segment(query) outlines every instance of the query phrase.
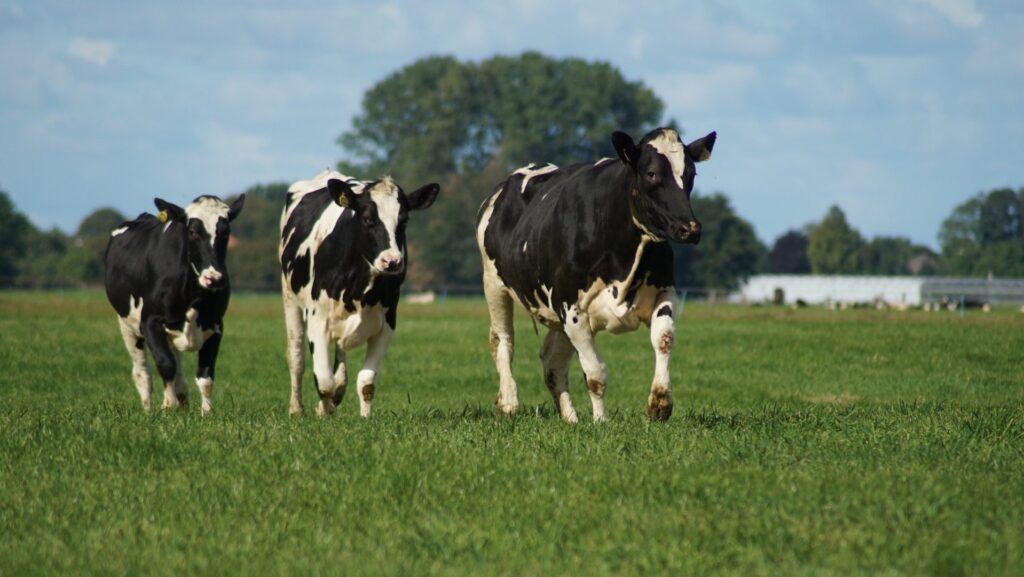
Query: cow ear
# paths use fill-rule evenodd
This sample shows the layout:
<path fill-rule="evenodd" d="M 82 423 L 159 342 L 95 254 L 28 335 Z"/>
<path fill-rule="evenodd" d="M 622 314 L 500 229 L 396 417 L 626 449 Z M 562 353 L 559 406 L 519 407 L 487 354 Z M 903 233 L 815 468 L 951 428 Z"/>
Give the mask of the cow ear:
<path fill-rule="evenodd" d="M 234 220 L 241 212 L 244 206 L 245 202 L 245 194 L 243 193 L 230 205 L 228 214 L 228 218 L 229 222 Z"/>
<path fill-rule="evenodd" d="M 157 218 L 163 222 L 173 221 L 184 222 L 186 219 L 186 213 L 181 207 L 157 197 L 154 199 L 154 203 L 159 211 Z"/>
<path fill-rule="evenodd" d="M 694 162 L 701 162 L 709 159 L 716 140 L 716 132 L 712 131 L 711 133 L 686 145 L 689 155 L 693 158 Z"/>
<path fill-rule="evenodd" d="M 328 179 L 327 188 L 329 193 L 334 201 L 341 206 L 347 208 L 351 207 L 355 199 L 355 194 L 347 183 L 339 179 Z"/>
<path fill-rule="evenodd" d="M 407 196 L 410 210 L 420 210 L 428 208 L 434 203 L 441 187 L 436 183 L 430 183 L 414 191 Z"/>
<path fill-rule="evenodd" d="M 617 131 L 612 134 L 611 140 L 618 156 L 623 162 L 630 166 L 635 168 L 637 160 L 639 159 L 639 152 L 632 138 L 627 133 Z"/>

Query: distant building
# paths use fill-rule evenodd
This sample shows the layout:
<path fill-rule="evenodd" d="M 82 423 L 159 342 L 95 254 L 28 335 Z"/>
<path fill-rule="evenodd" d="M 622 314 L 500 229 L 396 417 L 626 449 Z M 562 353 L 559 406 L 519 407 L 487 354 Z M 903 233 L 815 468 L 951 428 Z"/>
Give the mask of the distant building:
<path fill-rule="evenodd" d="M 1024 304 L 1024 279 L 995 279 L 973 278 L 887 276 L 779 275 L 755 275 L 742 284 L 735 300 L 748 303 L 771 302 L 779 296 L 784 304 L 793 304 L 799 301 L 809 304 L 845 303 L 850 304 L 882 303 L 892 306 L 920 306 L 924 304 L 959 301 L 962 296 L 967 302 L 981 304 Z"/>

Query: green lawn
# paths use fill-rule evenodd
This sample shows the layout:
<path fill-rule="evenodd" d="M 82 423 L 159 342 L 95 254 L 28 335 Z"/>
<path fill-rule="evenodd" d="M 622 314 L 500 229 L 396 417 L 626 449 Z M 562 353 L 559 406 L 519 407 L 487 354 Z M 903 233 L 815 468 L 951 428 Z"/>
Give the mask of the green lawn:
<path fill-rule="evenodd" d="M 385 361 L 371 420 L 360 419 L 353 392 L 331 420 L 312 416 L 315 394 L 307 371 L 306 417 L 290 418 L 281 303 L 273 296 L 236 295 L 228 315 L 211 417 L 202 418 L 194 385 L 191 408 L 165 413 L 142 414 L 113 312 L 98 293 L 0 295 L 0 575 L 64 574 L 515 575 L 725 574 L 748 575 L 1024 575 L 1024 315 L 1011 311 L 952 313 L 798 310 L 687 304 L 679 322 L 673 364 L 676 410 L 669 423 L 650 423 L 642 414 L 654 365 L 647 333 L 597 338 L 610 370 L 607 423 L 594 426 L 578 366 L 572 370 L 572 394 L 582 422 L 574 427 L 558 421 L 542 382 L 533 324 L 518 312 L 516 370 L 524 412 L 514 419 L 499 419 L 492 414 L 498 379 L 488 353 L 486 308 L 477 300 L 401 306 L 398 333 Z"/>

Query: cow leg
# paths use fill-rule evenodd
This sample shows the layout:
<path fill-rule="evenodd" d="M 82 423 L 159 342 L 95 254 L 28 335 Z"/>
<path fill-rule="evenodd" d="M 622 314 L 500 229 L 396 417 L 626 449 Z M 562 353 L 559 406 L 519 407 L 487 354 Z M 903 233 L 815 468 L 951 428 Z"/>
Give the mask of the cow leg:
<path fill-rule="evenodd" d="M 164 397 L 164 401 L 161 408 L 167 409 L 182 406 L 187 406 L 188 402 L 188 392 L 183 373 L 181 359 L 181 352 L 175 348 L 171 347 L 171 352 L 173 356 L 175 364 L 175 372 L 172 384 L 165 383 Z"/>
<path fill-rule="evenodd" d="M 334 377 L 331 363 L 330 354 L 333 349 L 334 345 L 331 341 L 326 321 L 322 314 L 317 316 L 310 315 L 308 319 L 309 332 L 308 336 L 311 353 L 314 379 L 318 394 L 320 399 L 316 407 L 316 414 L 322 416 L 327 416 L 335 413 L 335 405 L 333 400 L 335 391 Z"/>
<path fill-rule="evenodd" d="M 565 332 L 577 352 L 586 380 L 586 386 L 592 402 L 594 422 L 604 422 L 606 418 L 605 414 L 604 397 L 607 381 L 607 367 L 597 352 L 594 341 L 594 335 L 590 328 L 589 320 L 586 315 L 578 312 L 574 306 L 568 311 L 564 326 Z"/>
<path fill-rule="evenodd" d="M 119 324 L 124 343 L 132 360 L 132 375 L 134 384 L 140 397 L 143 409 L 148 412 L 151 407 L 152 379 L 147 360 L 144 338 L 134 330 L 126 320 L 119 318 Z"/>
<path fill-rule="evenodd" d="M 550 328 L 540 348 L 540 357 L 543 367 L 545 383 L 552 396 L 556 409 L 563 420 L 569 423 L 575 423 L 578 419 L 572 404 L 568 389 L 568 373 L 569 363 L 575 351 L 571 342 L 563 331 Z"/>
<path fill-rule="evenodd" d="M 161 407 L 165 409 L 177 406 L 178 400 L 173 391 L 174 383 L 178 370 L 179 363 L 176 358 L 176 351 L 170 345 L 168 337 L 160 320 L 155 318 L 151 318 L 143 323 L 143 334 L 148 343 L 156 365 L 157 371 L 164 383 L 164 401 Z"/>
<path fill-rule="evenodd" d="M 333 397 L 333 401 L 336 407 L 340 405 L 345 395 L 347 388 L 347 355 L 340 345 L 336 344 L 335 350 L 334 373 L 335 391 Z"/>
<path fill-rule="evenodd" d="M 212 392 L 215 375 L 215 366 L 222 336 L 223 324 L 215 326 L 214 332 L 204 342 L 198 354 L 198 364 L 196 376 L 196 384 L 202 399 L 202 414 L 208 414 L 212 408 Z"/>
<path fill-rule="evenodd" d="M 393 329 L 386 322 L 379 333 L 368 339 L 366 355 L 362 369 L 358 372 L 357 383 L 357 390 L 360 396 L 360 416 L 369 417 L 371 413 L 371 406 L 375 391 L 376 376 L 383 359 L 394 333 Z"/>
<path fill-rule="evenodd" d="M 489 339 L 491 355 L 495 362 L 499 378 L 499 392 L 495 403 L 498 414 L 513 416 L 519 409 L 517 385 L 513 377 L 512 366 L 514 350 L 513 303 L 511 297 L 503 287 L 495 286 L 485 274 L 485 293 L 491 320 Z"/>
<path fill-rule="evenodd" d="M 673 408 L 673 400 L 670 375 L 670 356 L 674 341 L 675 330 L 674 323 L 674 310 L 676 299 L 673 291 L 668 291 L 659 295 L 650 321 L 651 341 L 655 354 L 655 369 L 650 393 L 646 407 L 646 413 L 649 418 L 662 421 L 667 420 L 671 415 Z"/>
<path fill-rule="evenodd" d="M 305 365 L 305 324 L 301 307 L 295 305 L 289 301 L 289 296 L 284 296 L 284 308 L 287 337 L 287 356 L 291 385 L 291 392 L 289 413 L 293 415 L 300 414 L 304 411 L 301 398 L 301 386 Z"/>

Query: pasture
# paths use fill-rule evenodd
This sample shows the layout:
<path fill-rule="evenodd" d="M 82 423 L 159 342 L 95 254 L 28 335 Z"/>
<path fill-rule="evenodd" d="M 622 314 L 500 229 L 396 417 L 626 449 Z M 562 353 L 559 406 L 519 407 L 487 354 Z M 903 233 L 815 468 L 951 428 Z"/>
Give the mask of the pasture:
<path fill-rule="evenodd" d="M 574 427 L 559 422 L 541 378 L 537 338 L 527 317 L 517 310 L 515 367 L 524 411 L 513 419 L 493 416 L 497 379 L 487 346 L 487 315 L 482 299 L 400 307 L 397 335 L 383 365 L 371 420 L 361 420 L 352 386 L 334 419 L 319 419 L 311 414 L 315 396 L 307 366 L 304 417 L 289 418 L 283 320 L 278 296 L 234 295 L 228 312 L 211 417 L 202 418 L 192 377 L 187 410 L 142 413 L 113 312 L 100 293 L 35 294 L 2 293 L 0 308 L 0 575 L 69 574 L 418 574 L 467 575 L 771 574 L 1008 575 L 1024 573 L 1024 315 L 1011 311 L 952 313 L 792 310 L 687 304 L 680 318 L 672 363 L 676 405 L 671 421 L 653 424 L 642 415 L 654 364 L 647 332 L 597 338 L 609 366 L 608 423 L 594 426 L 578 363 L 571 374 L 571 392 L 582 422 Z M 194 371 L 195 356 L 185 355 L 187 375 Z"/>

